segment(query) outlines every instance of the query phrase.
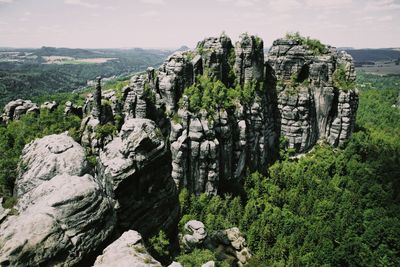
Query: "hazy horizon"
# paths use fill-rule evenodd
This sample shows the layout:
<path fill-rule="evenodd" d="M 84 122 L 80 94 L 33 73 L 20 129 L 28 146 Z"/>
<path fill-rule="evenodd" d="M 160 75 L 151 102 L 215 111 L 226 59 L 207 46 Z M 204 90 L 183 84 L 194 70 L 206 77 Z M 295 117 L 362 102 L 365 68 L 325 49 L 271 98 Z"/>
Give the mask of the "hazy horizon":
<path fill-rule="evenodd" d="M 319 39 L 324 43 L 339 47 L 366 48 L 393 48 L 400 47 L 400 8 L 400 0 L 328 0 L 324 1 L 314 0 L 206 0 L 202 1 L 186 0 L 137 0 L 131 1 L 115 0 L 0 0 L 0 47 L 23 48 L 39 48 L 43 46 L 74 48 L 101 49 L 112 48 L 119 49 L 128 48 L 167 49 L 178 48 L 183 45 L 194 47 L 198 41 L 209 36 L 216 36 L 225 31 L 235 42 L 241 33 L 246 32 L 260 36 L 267 47 L 276 39 L 285 35 L 285 33 L 298 31 L 303 35 Z"/>

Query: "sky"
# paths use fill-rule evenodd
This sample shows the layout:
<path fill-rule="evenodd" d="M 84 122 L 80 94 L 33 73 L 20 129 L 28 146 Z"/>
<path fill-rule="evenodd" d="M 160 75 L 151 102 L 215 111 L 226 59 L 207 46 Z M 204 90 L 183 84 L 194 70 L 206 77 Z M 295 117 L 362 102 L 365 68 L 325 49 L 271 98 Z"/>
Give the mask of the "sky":
<path fill-rule="evenodd" d="M 324 43 L 339 47 L 371 48 L 384 47 L 400 47 L 400 0 L 0 0 L 0 47 L 38 47 L 45 46 L 85 48 L 128 48 L 132 47 L 155 48 L 175 48 L 185 45 L 193 48 L 198 41 L 210 36 L 217 36 L 224 31 L 235 42 L 243 31 L 263 38 L 265 46 L 270 46 L 274 40 L 283 36 L 288 32 L 299 32 L 303 35 L 319 39 Z"/>

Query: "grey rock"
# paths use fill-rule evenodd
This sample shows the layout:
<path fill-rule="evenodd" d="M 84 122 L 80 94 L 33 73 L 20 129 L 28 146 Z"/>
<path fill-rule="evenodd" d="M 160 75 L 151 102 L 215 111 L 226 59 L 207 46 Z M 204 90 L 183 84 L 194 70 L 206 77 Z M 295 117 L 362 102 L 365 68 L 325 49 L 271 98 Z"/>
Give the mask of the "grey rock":
<path fill-rule="evenodd" d="M 58 107 L 58 103 L 56 101 L 52 101 L 52 102 L 47 101 L 43 103 L 40 107 L 40 109 L 46 109 L 52 112 L 53 111 Z"/>
<path fill-rule="evenodd" d="M 88 172 L 88 168 L 85 156 L 85 151 L 81 146 L 65 133 L 63 134 L 46 136 L 40 139 L 35 140 L 25 146 L 22 152 L 20 167 L 20 173 L 17 178 L 15 184 L 15 196 L 19 198 L 45 181 L 51 180 L 55 176 L 61 174 L 76 175 L 80 176 Z"/>
<path fill-rule="evenodd" d="M 128 231 L 123 233 L 119 238 L 104 249 L 102 255 L 98 256 L 93 266 L 108 266 L 129 267 L 133 266 L 138 267 L 152 267 L 161 266 L 161 264 L 150 255 L 144 247 L 141 235 L 137 232 L 133 230 Z"/>
<path fill-rule="evenodd" d="M 203 264 L 202 265 L 201 267 L 215 267 L 216 265 L 214 261 L 209 261 Z"/>
<path fill-rule="evenodd" d="M 123 125 L 118 137 L 105 146 L 99 156 L 98 176 L 107 194 L 117 201 L 116 208 L 119 224 L 122 229 L 136 229 L 146 236 L 151 233 L 161 228 L 167 231 L 171 230 L 175 224 L 178 217 L 179 209 L 176 187 L 171 175 L 170 155 L 166 148 L 163 136 L 153 121 L 146 119 L 128 119 Z"/>
<path fill-rule="evenodd" d="M 87 259 L 89 255 L 98 249 L 113 233 L 115 222 L 115 217 L 110 200 L 105 196 L 96 180 L 91 175 L 77 176 L 72 176 L 68 174 L 60 174 L 47 181 L 45 181 L 18 199 L 25 204 L 20 205 L 18 216 L 9 216 L 0 226 L 0 245 L 0 265 L 25 266 L 51 265 L 66 266 L 75 265 Z"/>
<path fill-rule="evenodd" d="M 11 101 L 5 105 L 2 116 L 2 120 L 7 123 L 10 121 L 14 120 L 18 120 L 22 115 L 29 113 L 39 113 L 39 107 L 34 103 L 30 100 L 26 100 L 18 99 L 19 100 Z"/>
<path fill-rule="evenodd" d="M 64 115 L 67 115 L 65 116 L 72 114 L 70 115 L 75 115 L 81 118 L 82 118 L 83 114 L 83 110 L 81 106 L 78 106 L 74 104 L 70 101 L 65 102 Z"/>
<path fill-rule="evenodd" d="M 190 251 L 197 247 L 200 247 L 206 239 L 207 235 L 204 224 L 202 222 L 194 220 L 190 220 L 185 224 L 184 228 L 186 233 L 182 238 L 182 242 L 186 251 Z"/>
<path fill-rule="evenodd" d="M 318 55 L 297 41 L 282 39 L 275 41 L 268 54 L 268 63 L 273 69 L 280 84 L 279 88 L 278 105 L 281 121 L 281 135 L 287 138 L 289 142 L 288 147 L 293 148 L 299 153 L 309 151 L 319 140 L 325 140 L 333 146 L 342 145 L 350 136 L 355 124 L 355 115 L 358 104 L 358 95 L 357 90 L 351 90 L 347 92 L 341 88 L 336 88 L 333 79 L 333 74 L 338 67 L 345 66 L 345 79 L 351 82 L 355 81 L 355 69 L 351 56 L 344 52 L 337 52 L 335 48 L 328 47 Z M 349 129 L 338 128 L 337 118 L 349 121 Z M 303 126 L 300 128 L 287 127 L 298 121 Z"/>
<path fill-rule="evenodd" d="M 217 231 L 211 234 L 207 239 L 205 243 L 205 247 L 211 250 L 219 249 L 220 253 L 220 257 L 223 259 L 232 259 L 240 266 L 246 265 L 252 256 L 250 251 L 244 238 L 239 229 L 235 227 L 229 229 Z"/>
<path fill-rule="evenodd" d="M 236 76 L 242 86 L 245 82 L 254 81 L 262 81 L 264 72 L 264 57 L 263 42 L 260 38 L 246 34 L 242 34 L 239 39 L 235 46 L 235 55 L 236 53 L 235 68 Z"/>

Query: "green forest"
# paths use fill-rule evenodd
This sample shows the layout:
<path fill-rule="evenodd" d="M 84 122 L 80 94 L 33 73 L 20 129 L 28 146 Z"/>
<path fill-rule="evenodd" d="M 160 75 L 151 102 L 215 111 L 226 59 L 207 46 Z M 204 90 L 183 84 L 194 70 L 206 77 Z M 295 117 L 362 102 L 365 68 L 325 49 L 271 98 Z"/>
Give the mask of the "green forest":
<path fill-rule="evenodd" d="M 195 196 L 182 189 L 180 194 L 181 214 L 180 228 L 190 219 L 201 220 L 209 231 L 237 226 L 244 235 L 253 255 L 249 266 L 400 266 L 400 109 L 393 107 L 400 91 L 400 76 L 382 77 L 358 72 L 357 85 L 360 91 L 360 98 L 356 129 L 351 139 L 341 148 L 333 149 L 329 146 L 321 145 L 305 156 L 298 159 L 289 158 L 289 151 L 281 150 L 279 160 L 270 166 L 266 176 L 256 173 L 249 175 L 244 182 L 244 194 L 239 196 L 227 195 L 210 197 L 206 195 Z M 56 111 L 52 113 L 42 111 L 39 116 L 27 115 L 20 120 L 0 126 L 0 196 L 6 199 L 4 206 L 11 207 L 15 201 L 12 197 L 13 184 L 17 174 L 19 159 L 23 146 L 36 138 L 49 134 L 67 131 L 74 137 L 79 129 L 80 120 L 77 116 L 64 117 L 62 104 Z M 196 266 L 209 260 L 218 260 L 218 251 L 196 250 L 189 254 L 176 255 L 165 250 L 170 243 L 161 231 L 158 236 L 151 238 L 152 249 L 159 252 L 165 258 L 178 260 L 185 266 Z M 62 103 L 67 100 L 82 101 L 82 96 L 78 94 L 55 94 L 51 98 Z M 49 99 L 39 97 L 34 100 L 39 103 Z M 216 262 L 221 266 L 227 266 L 228 262 Z"/>

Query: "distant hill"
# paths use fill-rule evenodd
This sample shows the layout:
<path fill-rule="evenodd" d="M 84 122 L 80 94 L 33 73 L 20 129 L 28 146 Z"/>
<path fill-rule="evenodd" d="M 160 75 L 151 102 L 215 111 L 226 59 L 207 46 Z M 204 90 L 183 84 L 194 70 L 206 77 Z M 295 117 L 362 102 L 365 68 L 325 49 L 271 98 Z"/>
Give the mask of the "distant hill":
<path fill-rule="evenodd" d="M 365 62 L 387 61 L 391 61 L 398 60 L 400 57 L 400 50 L 399 50 L 395 48 L 384 48 L 380 49 L 345 49 L 346 53 L 347 52 L 352 56 L 356 63 Z"/>
<path fill-rule="evenodd" d="M 0 48 L 0 107 L 11 100 L 19 98 L 28 98 L 56 92 L 68 92 L 86 86 L 88 80 L 93 80 L 96 76 L 101 75 L 105 77 L 118 76 L 140 71 L 144 71 L 148 66 L 157 67 L 174 51 L 168 50 L 146 49 L 137 48 L 125 49 L 80 49 L 45 47 L 45 46 L 38 49 L 24 49 Z"/>
<path fill-rule="evenodd" d="M 64 48 L 46 47 L 44 46 L 39 49 L 36 50 L 32 53 L 38 56 L 65 56 L 79 58 L 88 58 L 97 57 L 100 55 L 99 54 L 93 51 L 88 50 L 84 49 L 78 49 Z"/>

